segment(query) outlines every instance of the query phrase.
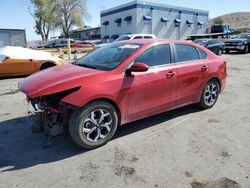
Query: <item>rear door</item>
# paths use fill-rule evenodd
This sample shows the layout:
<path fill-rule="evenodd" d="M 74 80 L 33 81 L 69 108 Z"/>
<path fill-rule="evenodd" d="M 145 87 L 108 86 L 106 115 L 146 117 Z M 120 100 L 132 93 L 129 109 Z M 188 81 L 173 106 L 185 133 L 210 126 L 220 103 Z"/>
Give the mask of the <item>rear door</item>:
<path fill-rule="evenodd" d="M 194 47 L 190 45 L 184 44 L 175 44 L 175 63 L 177 67 L 177 100 L 176 102 L 178 106 L 190 103 L 192 103 L 198 99 L 200 94 L 200 92 L 203 87 L 205 81 L 208 76 L 207 72 L 208 66 L 208 62 L 201 57 L 201 55 L 198 50 Z"/>
<path fill-rule="evenodd" d="M 149 66 L 149 70 L 145 72 L 137 73 L 133 72 L 133 78 L 128 97 L 129 97 L 128 112 L 127 111 L 129 121 L 138 119 L 152 115 L 160 112 L 165 111 L 173 106 L 172 102 L 175 100 L 177 83 L 176 78 L 176 72 L 175 65 L 171 65 L 171 53 L 169 44 L 159 44 L 148 49 L 134 59 L 134 62 L 141 62 L 146 64 Z"/>

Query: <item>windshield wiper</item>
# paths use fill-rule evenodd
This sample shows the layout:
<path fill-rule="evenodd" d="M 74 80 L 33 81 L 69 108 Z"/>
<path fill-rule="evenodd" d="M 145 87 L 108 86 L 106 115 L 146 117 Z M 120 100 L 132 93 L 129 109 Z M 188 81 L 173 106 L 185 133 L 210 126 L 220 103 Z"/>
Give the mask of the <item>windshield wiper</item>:
<path fill-rule="evenodd" d="M 75 66 L 76 65 L 88 68 L 95 69 L 97 68 L 91 65 L 85 64 L 77 64 L 76 62 Z"/>

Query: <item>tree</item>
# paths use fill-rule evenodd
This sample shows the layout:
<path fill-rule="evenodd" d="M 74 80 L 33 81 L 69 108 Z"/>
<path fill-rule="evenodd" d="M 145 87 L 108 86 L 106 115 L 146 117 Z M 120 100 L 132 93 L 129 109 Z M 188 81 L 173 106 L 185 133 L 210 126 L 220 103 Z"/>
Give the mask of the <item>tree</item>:
<path fill-rule="evenodd" d="M 223 18 L 219 17 L 218 17 L 216 18 L 215 18 L 213 22 L 215 23 L 213 24 L 223 24 L 224 22 Z"/>
<path fill-rule="evenodd" d="M 42 40 L 47 41 L 49 36 L 50 31 L 55 27 L 56 20 L 55 13 L 55 7 L 53 1 L 54 0 L 30 0 L 31 7 L 30 5 L 28 8 L 28 9 L 35 21 L 35 25 L 36 33 L 39 35 L 41 35 Z"/>
<path fill-rule="evenodd" d="M 65 38 L 69 38 L 69 33 L 73 26 L 83 27 L 84 25 L 83 18 L 89 18 L 89 15 L 86 8 L 86 0 L 55 0 L 56 12 L 57 22 L 57 26 L 62 29 L 63 33 Z"/>

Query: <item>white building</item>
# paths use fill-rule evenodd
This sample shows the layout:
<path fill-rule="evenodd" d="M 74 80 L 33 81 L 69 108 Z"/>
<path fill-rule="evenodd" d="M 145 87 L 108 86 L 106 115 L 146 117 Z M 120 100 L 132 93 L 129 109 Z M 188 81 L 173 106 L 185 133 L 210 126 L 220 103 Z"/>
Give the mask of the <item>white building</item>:
<path fill-rule="evenodd" d="M 111 41 L 121 35 L 126 34 L 136 33 L 147 34 L 155 34 L 159 38 L 184 39 L 186 35 L 197 34 L 201 34 L 205 33 L 208 26 L 208 18 L 209 12 L 207 11 L 188 8 L 174 6 L 163 4 L 147 2 L 138 0 L 125 4 L 106 10 L 105 10 L 100 13 L 101 21 L 101 36 L 103 41 L 108 39 Z"/>

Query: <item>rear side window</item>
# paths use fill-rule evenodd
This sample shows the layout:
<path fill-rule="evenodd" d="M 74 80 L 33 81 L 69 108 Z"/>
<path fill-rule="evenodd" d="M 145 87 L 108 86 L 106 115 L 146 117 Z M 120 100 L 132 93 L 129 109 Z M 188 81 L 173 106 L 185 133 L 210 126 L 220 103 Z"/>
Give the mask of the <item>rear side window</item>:
<path fill-rule="evenodd" d="M 154 37 L 150 36 L 144 36 L 144 39 L 152 39 Z"/>
<path fill-rule="evenodd" d="M 132 39 L 142 39 L 142 36 L 137 36 Z"/>
<path fill-rule="evenodd" d="M 207 42 L 207 45 L 213 45 L 214 43 L 215 42 L 211 40 Z"/>
<path fill-rule="evenodd" d="M 196 48 L 195 47 L 183 44 L 175 44 L 176 54 L 176 62 L 182 62 L 195 60 L 199 60 L 199 54 Z"/>
<path fill-rule="evenodd" d="M 203 50 L 199 49 L 200 55 L 200 59 L 206 59 L 207 57 L 207 55 Z"/>
<path fill-rule="evenodd" d="M 146 64 L 150 67 L 152 67 L 161 65 L 170 64 L 171 63 L 171 59 L 170 48 L 169 44 L 161 44 L 163 45 L 159 45 L 152 47 L 144 52 L 135 59 L 134 62 L 141 62 Z"/>

